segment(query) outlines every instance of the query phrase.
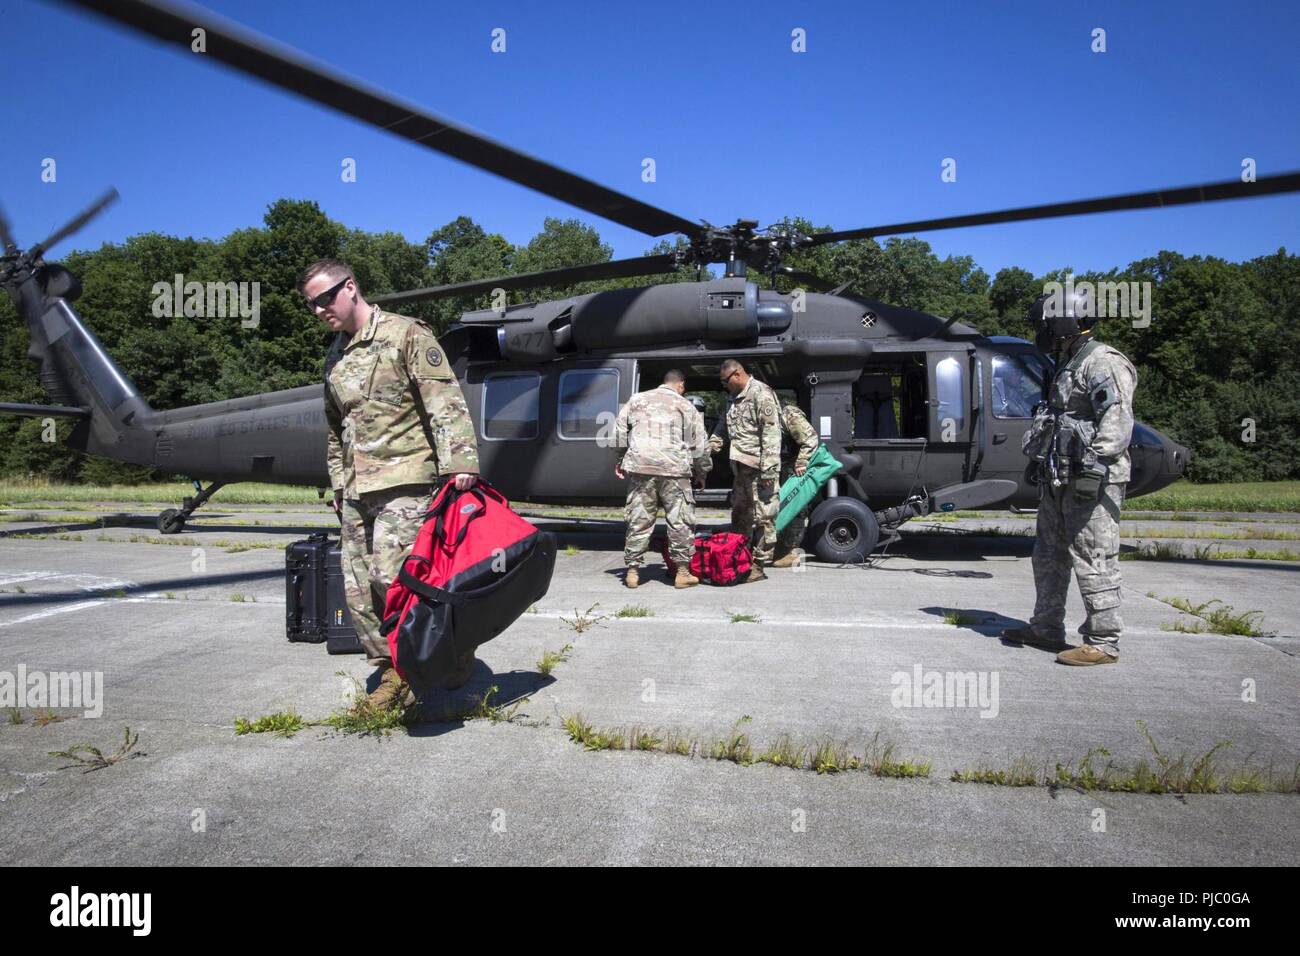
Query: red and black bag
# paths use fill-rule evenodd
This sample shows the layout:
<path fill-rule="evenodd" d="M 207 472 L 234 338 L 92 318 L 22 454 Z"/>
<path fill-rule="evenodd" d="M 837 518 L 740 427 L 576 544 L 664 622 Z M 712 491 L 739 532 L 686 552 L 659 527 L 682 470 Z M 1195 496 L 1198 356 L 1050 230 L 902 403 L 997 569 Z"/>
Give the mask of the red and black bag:
<path fill-rule="evenodd" d="M 695 550 L 690 562 L 690 573 L 704 583 L 725 586 L 739 583 L 748 573 L 752 566 L 752 551 L 746 536 L 733 532 L 720 532 L 710 535 L 700 535 L 695 538 Z M 661 552 L 670 575 L 677 574 L 677 566 L 669 554 L 668 545 L 664 540 Z"/>
<path fill-rule="evenodd" d="M 458 657 L 500 634 L 549 589 L 557 550 L 554 536 L 538 529 L 514 512 L 501 494 L 481 480 L 471 489 L 459 492 L 450 481 L 435 496 L 411 552 L 387 592 L 382 632 L 387 638 L 392 661 L 399 674 L 415 687 L 436 686 L 457 667 Z"/>

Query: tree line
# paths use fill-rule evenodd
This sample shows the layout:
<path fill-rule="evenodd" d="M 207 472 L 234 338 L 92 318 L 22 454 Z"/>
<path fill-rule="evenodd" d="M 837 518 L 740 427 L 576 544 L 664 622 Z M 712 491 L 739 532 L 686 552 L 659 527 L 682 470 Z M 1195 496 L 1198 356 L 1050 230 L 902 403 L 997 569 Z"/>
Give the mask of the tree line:
<path fill-rule="evenodd" d="M 373 294 L 609 260 L 613 254 L 594 228 L 575 220 L 548 219 L 530 242 L 517 246 L 462 215 L 415 244 L 398 234 L 355 231 L 329 219 L 313 201 L 279 200 L 269 207 L 262 226 L 239 230 L 217 241 L 145 233 L 92 251 L 73 251 L 61 261 L 84 281 L 79 312 L 154 408 L 169 408 L 318 383 L 330 333 L 308 313 L 294 285 L 301 268 L 317 258 L 336 257 L 351 263 L 364 290 Z M 1300 258 L 1281 250 L 1243 263 L 1166 251 L 1107 272 L 1073 274 L 1074 282 L 1151 282 L 1151 322 L 1142 329 L 1121 318 L 1102 322 L 1097 336 L 1125 352 L 1138 368 L 1137 416 L 1192 449 L 1189 478 L 1206 482 L 1300 479 Z M 1066 281 L 1068 267 L 1038 277 L 1020 267 L 1003 268 L 992 278 L 968 256 L 937 257 L 926 242 L 915 237 L 857 241 L 813 248 L 789 258 L 789 264 L 862 296 L 959 320 L 987 334 L 1030 336 L 1023 317 L 1047 281 Z M 0 418 L 0 475 L 98 483 L 155 479 L 162 474 L 85 455 L 43 440 L 39 419 Z M 233 316 L 208 319 L 156 308 L 159 282 L 171 285 L 178 274 L 188 282 L 259 282 L 260 298 L 256 328 Z M 27 331 L 7 297 L 0 301 L 0 401 L 47 403 L 27 355 Z M 689 268 L 677 274 L 585 283 L 568 289 L 537 289 L 512 295 L 513 301 L 538 300 L 626 286 L 696 279 Z M 443 332 L 462 312 L 487 306 L 482 298 L 419 303 L 402 309 Z M 814 224 L 793 218 L 787 222 L 811 233 Z M 647 252 L 672 250 L 667 240 Z"/>

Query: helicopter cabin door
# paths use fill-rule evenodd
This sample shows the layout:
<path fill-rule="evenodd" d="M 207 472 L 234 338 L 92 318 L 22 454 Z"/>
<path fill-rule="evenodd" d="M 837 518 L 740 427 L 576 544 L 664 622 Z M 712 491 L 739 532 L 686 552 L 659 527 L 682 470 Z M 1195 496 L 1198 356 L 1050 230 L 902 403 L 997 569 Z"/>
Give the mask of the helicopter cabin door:
<path fill-rule="evenodd" d="M 971 468 L 976 414 L 982 404 L 976 391 L 976 380 L 980 377 L 972 349 L 959 348 L 927 351 L 928 384 L 927 421 L 929 442 L 924 470 L 925 484 L 931 491 L 967 480 Z"/>

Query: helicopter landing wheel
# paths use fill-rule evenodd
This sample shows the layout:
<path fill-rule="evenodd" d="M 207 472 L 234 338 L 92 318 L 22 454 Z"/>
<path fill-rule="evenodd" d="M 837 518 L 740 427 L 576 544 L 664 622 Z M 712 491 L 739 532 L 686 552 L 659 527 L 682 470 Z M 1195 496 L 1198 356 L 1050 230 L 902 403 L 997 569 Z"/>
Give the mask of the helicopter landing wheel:
<path fill-rule="evenodd" d="M 163 534 L 177 534 L 184 530 L 187 515 L 177 509 L 167 509 L 158 516 L 156 523 L 158 531 Z"/>
<path fill-rule="evenodd" d="M 854 498 L 838 496 L 822 502 L 814 511 L 810 519 L 809 537 L 814 552 L 820 561 L 837 564 L 864 562 L 877 545 L 880 537 L 880 528 L 877 518 L 868 506 Z"/>

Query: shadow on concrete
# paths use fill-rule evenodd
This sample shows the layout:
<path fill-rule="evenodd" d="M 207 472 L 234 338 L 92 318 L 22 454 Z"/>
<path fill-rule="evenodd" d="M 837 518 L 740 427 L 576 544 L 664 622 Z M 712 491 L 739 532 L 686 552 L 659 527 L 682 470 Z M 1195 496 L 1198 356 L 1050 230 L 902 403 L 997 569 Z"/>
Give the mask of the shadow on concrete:
<path fill-rule="evenodd" d="M 215 575 L 192 575 L 181 578 L 160 579 L 155 581 L 134 584 L 125 588 L 80 589 L 73 591 L 37 592 L 22 594 L 0 594 L 0 607 L 52 604 L 91 600 L 97 598 L 130 597 L 158 591 L 192 589 L 197 586 L 213 586 L 234 583 L 275 579 L 283 582 L 285 575 L 284 568 L 267 569 Z"/>
<path fill-rule="evenodd" d="M 480 659 L 476 663 L 470 681 L 453 691 L 433 690 L 421 693 L 418 697 L 418 716 L 407 729 L 411 737 L 435 737 L 462 727 L 465 722 L 464 713 L 480 704 L 492 688 L 496 688 L 485 701 L 488 706 L 508 709 L 554 683 L 557 678 L 532 671 L 516 670 L 496 675 L 487 664 Z M 367 691 L 372 690 L 371 684 L 377 684 L 378 676 L 373 674 L 367 685 Z"/>
<path fill-rule="evenodd" d="M 1058 651 L 1021 644 L 1001 636 L 1004 629 L 1028 626 L 1028 621 L 1007 616 L 1000 612 L 975 608 L 958 608 L 931 606 L 918 609 L 923 612 L 942 619 L 946 614 L 955 613 L 961 615 L 964 620 L 952 625 L 955 631 L 971 631 L 983 637 L 996 638 L 1006 647 L 1043 652 L 1054 656 Z"/>

